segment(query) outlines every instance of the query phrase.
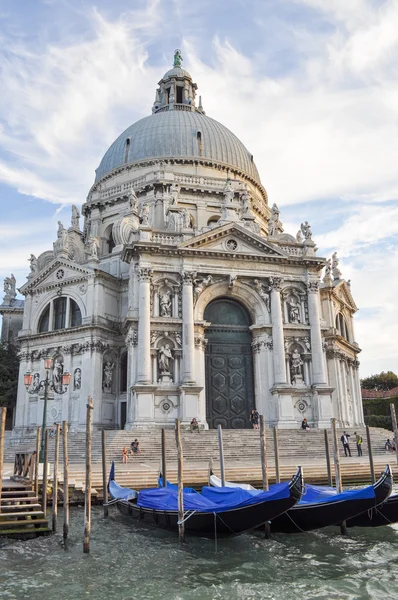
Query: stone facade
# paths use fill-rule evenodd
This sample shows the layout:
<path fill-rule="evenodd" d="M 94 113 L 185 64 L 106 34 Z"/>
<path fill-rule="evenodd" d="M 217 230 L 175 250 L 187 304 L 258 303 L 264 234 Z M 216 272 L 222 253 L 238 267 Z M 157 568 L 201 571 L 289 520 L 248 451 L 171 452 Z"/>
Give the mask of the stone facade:
<path fill-rule="evenodd" d="M 284 232 L 277 205 L 271 208 L 249 151 L 229 131 L 206 116 L 200 103 L 196 106 L 196 87 L 189 74 L 177 65 L 160 80 L 152 115 L 128 129 L 107 152 L 97 172 L 97 178 L 82 209 L 84 224 L 81 231 L 79 211 L 73 206 L 70 227 L 59 226 L 53 249 L 31 260 L 31 273 L 21 291 L 25 298 L 22 327 L 19 333 L 21 364 L 15 427 L 18 432 L 42 423 L 44 357 L 53 357 L 52 384 L 47 405 L 47 422 L 67 420 L 75 431 L 84 428 L 87 396 L 94 397 L 94 426 L 110 428 L 172 425 L 177 416 L 187 423 L 195 416 L 205 428 L 209 422 L 245 426 L 246 395 L 253 392 L 253 403 L 269 425 L 297 428 L 304 415 L 316 427 L 329 426 L 332 415 L 344 426 L 363 423 L 357 357 L 360 350 L 354 339 L 353 314 L 357 311 L 348 283 L 341 279 L 336 255 L 332 263 L 317 256 L 310 225 L 304 221 L 296 237 Z M 221 301 L 234 312 L 238 304 L 247 316 L 247 323 L 228 324 L 222 315 L 220 323 L 206 321 L 207 307 Z M 250 369 L 239 368 L 240 356 L 223 357 L 223 330 L 231 341 L 231 351 L 239 350 L 240 336 L 249 335 Z M 209 370 L 217 364 L 207 341 L 211 330 L 218 338 L 217 360 L 231 366 L 209 380 Z M 153 127 L 159 127 L 156 141 L 145 141 L 146 128 L 150 138 Z M 71 384 L 62 386 L 59 376 L 67 371 L 71 376 Z M 157 155 L 140 156 L 143 147 L 153 154 L 152 142 L 158 144 Z M 33 374 L 33 382 L 27 391 L 23 379 L 26 372 Z M 163 114 L 178 116 L 172 128 Z M 135 147 L 135 135 L 142 141 Z M 320 274 L 326 265 L 323 281 Z"/>

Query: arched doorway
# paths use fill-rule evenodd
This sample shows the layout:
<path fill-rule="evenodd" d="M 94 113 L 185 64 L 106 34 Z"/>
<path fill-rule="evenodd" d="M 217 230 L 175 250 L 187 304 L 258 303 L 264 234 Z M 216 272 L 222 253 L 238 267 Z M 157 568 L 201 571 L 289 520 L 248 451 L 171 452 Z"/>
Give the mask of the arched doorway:
<path fill-rule="evenodd" d="M 209 303 L 204 313 L 204 319 L 212 324 L 205 330 L 208 341 L 206 349 L 206 417 L 210 428 L 215 428 L 220 424 L 226 429 L 246 428 L 250 426 L 249 419 L 249 414 L 254 405 L 254 389 L 252 351 L 251 345 L 250 320 L 248 313 L 240 303 L 227 298 L 222 298 Z"/>

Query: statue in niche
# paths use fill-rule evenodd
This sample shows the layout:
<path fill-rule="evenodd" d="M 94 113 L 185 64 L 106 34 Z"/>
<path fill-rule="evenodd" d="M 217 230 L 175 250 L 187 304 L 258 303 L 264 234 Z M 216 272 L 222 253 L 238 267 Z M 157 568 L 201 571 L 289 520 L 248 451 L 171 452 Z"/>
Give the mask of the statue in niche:
<path fill-rule="evenodd" d="M 174 231 L 179 232 L 183 226 L 183 218 L 181 212 L 172 212 L 169 214 L 169 218 L 168 225 L 167 229 Z"/>
<path fill-rule="evenodd" d="M 302 378 L 302 367 L 304 363 L 299 352 L 297 348 L 295 348 L 292 353 L 291 358 L 291 375 L 293 380 L 296 380 L 298 378 Z"/>
<path fill-rule="evenodd" d="M 301 322 L 300 315 L 300 306 L 299 304 L 294 297 L 291 297 L 291 298 L 287 300 L 288 316 L 289 322 L 292 323 L 299 323 Z"/>
<path fill-rule="evenodd" d="M 271 312 L 270 297 L 270 295 L 263 284 L 257 279 L 255 279 L 254 282 L 254 286 L 260 297 L 262 298 L 265 303 L 268 312 Z"/>
<path fill-rule="evenodd" d="M 160 316 L 163 317 L 171 317 L 172 315 L 172 311 L 171 292 L 168 290 L 166 290 L 161 293 L 159 298 L 160 308 Z"/>
<path fill-rule="evenodd" d="M 182 346 L 182 341 L 181 337 L 179 333 L 176 333 L 175 335 L 175 339 L 176 343 L 180 346 Z"/>
<path fill-rule="evenodd" d="M 60 359 L 61 358 L 56 358 L 54 361 L 52 371 L 52 381 L 54 389 L 57 392 L 62 392 L 62 382 L 63 368 L 63 364 Z"/>
<path fill-rule="evenodd" d="M 275 202 L 272 207 L 272 213 L 271 218 L 269 222 L 269 226 L 268 233 L 269 237 L 272 237 L 278 234 L 279 230 L 282 225 L 280 219 L 279 220 L 280 212 L 278 207 Z"/>
<path fill-rule="evenodd" d="M 301 229 L 297 232 L 296 237 L 296 241 L 299 243 L 303 243 L 303 237 Z"/>
<path fill-rule="evenodd" d="M 32 391 L 35 392 L 39 392 L 40 390 L 40 375 L 39 373 L 35 373 L 33 376 L 32 387 Z"/>
<path fill-rule="evenodd" d="M 106 361 L 104 365 L 103 370 L 103 391 L 110 392 L 112 391 L 113 373 L 115 364 L 110 361 Z"/>
<path fill-rule="evenodd" d="M 179 192 L 179 188 L 178 184 L 174 183 L 172 183 L 170 187 L 170 191 L 171 205 L 177 205 L 178 201 Z"/>
<path fill-rule="evenodd" d="M 149 226 L 149 218 L 150 210 L 148 204 L 144 204 L 141 209 L 141 216 L 140 214 L 141 220 L 141 224 L 144 226 Z"/>
<path fill-rule="evenodd" d="M 4 291 L 6 295 L 12 299 L 16 298 L 16 281 L 15 277 L 12 273 L 10 277 L 5 277 L 4 280 Z"/>
<path fill-rule="evenodd" d="M 71 224 L 72 228 L 79 230 L 80 230 L 79 219 L 80 221 L 80 213 L 78 209 L 75 205 L 72 205 L 72 209 Z"/>
<path fill-rule="evenodd" d="M 131 187 L 128 196 L 129 206 L 132 211 L 136 212 L 138 207 L 138 199 L 133 187 Z"/>
<path fill-rule="evenodd" d="M 183 228 L 191 228 L 191 219 L 189 211 L 185 208 L 184 208 L 182 212 L 182 220 Z"/>
<path fill-rule="evenodd" d="M 31 273 L 37 273 L 39 269 L 38 268 L 38 261 L 35 255 L 31 254 L 29 260 Z"/>
<path fill-rule="evenodd" d="M 96 260 L 98 259 L 99 249 L 99 241 L 98 237 L 94 236 L 91 236 L 89 240 L 89 246 L 91 258 Z"/>
<path fill-rule="evenodd" d="M 305 240 L 311 240 L 312 238 L 312 232 L 311 227 L 308 222 L 309 221 L 305 221 L 303 224 L 302 222 L 300 228 Z"/>
<path fill-rule="evenodd" d="M 159 349 L 158 362 L 160 374 L 168 374 L 170 371 L 170 363 L 173 358 L 171 349 L 169 344 L 166 344 Z"/>
<path fill-rule="evenodd" d="M 339 268 L 338 267 L 339 263 L 339 259 L 337 257 L 337 252 L 334 252 L 332 256 L 332 269 L 333 279 L 336 280 L 341 279 L 342 274 Z"/>
<path fill-rule="evenodd" d="M 76 368 L 74 372 L 73 385 L 74 390 L 80 390 L 81 388 L 81 370 L 80 368 Z"/>
<path fill-rule="evenodd" d="M 213 283 L 213 279 L 212 275 L 208 275 L 208 276 L 200 280 L 196 279 L 194 281 L 194 291 L 193 289 L 194 297 L 195 302 L 197 299 L 204 290 L 206 288 Z"/>

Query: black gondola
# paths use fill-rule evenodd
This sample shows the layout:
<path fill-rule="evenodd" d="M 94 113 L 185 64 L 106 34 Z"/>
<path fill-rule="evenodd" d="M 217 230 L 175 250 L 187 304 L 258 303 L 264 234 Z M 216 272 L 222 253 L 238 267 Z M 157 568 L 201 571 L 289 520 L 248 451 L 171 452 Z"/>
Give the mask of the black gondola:
<path fill-rule="evenodd" d="M 300 467 L 289 482 L 277 485 L 271 492 L 260 492 L 258 496 L 249 496 L 241 490 L 234 490 L 231 496 L 231 489 L 223 488 L 219 491 L 225 490 L 225 500 L 217 504 L 206 497 L 206 489 L 211 494 L 213 489 L 204 487 L 201 494 L 190 488 L 184 488 L 184 519 L 185 533 L 209 537 L 238 535 L 260 526 L 271 519 L 284 512 L 296 504 L 302 495 L 303 483 L 302 471 Z M 109 492 L 121 513 L 125 516 L 136 521 L 159 528 L 178 532 L 177 492 L 175 486 L 145 490 L 138 492 L 119 486 L 114 479 L 114 465 L 112 465 L 108 486 Z"/>
<path fill-rule="evenodd" d="M 370 509 L 346 521 L 347 527 L 377 527 L 392 524 L 398 522 L 398 493 L 394 493 L 384 502 L 378 506 Z"/>
<path fill-rule="evenodd" d="M 387 505 L 386 501 L 392 491 L 392 473 L 388 464 L 379 480 L 372 486 L 368 486 L 364 488 L 344 491 L 338 494 L 335 489 L 324 486 L 318 486 L 306 485 L 303 498 L 293 507 L 271 521 L 271 532 L 295 533 L 313 530 L 342 523 L 344 521 L 354 520 L 357 515 L 361 515 L 372 509 L 377 511 L 380 504 Z M 210 480 L 214 485 L 218 485 L 217 479 L 213 476 Z M 230 484 L 234 487 L 240 484 Z"/>

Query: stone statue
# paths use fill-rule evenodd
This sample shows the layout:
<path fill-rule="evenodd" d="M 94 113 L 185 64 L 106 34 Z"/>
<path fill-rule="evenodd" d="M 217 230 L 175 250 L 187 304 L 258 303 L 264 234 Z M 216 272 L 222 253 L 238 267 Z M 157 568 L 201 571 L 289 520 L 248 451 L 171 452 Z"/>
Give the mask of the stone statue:
<path fill-rule="evenodd" d="M 75 205 L 72 205 L 72 211 L 71 224 L 72 228 L 79 230 L 80 230 L 79 219 L 80 221 L 80 213 L 78 209 Z"/>
<path fill-rule="evenodd" d="M 171 206 L 172 205 L 177 205 L 178 201 L 179 192 L 179 188 L 178 184 L 174 183 L 172 183 L 170 187 Z"/>
<path fill-rule="evenodd" d="M 63 252 L 67 252 L 68 248 L 68 234 L 61 221 L 58 221 L 58 225 L 57 238 L 56 242 L 54 244 L 54 251 L 56 255 Z"/>
<path fill-rule="evenodd" d="M 295 348 L 292 353 L 291 358 L 291 373 L 292 379 L 296 379 L 297 376 L 301 377 L 302 373 L 302 367 L 304 363 L 298 350 Z"/>
<path fill-rule="evenodd" d="M 264 301 L 268 312 L 271 312 L 270 298 L 270 294 L 267 291 L 264 285 L 257 279 L 255 279 L 254 282 L 254 286 L 259 295 Z"/>
<path fill-rule="evenodd" d="M 282 225 L 279 218 L 280 214 L 280 212 L 278 207 L 275 202 L 272 207 L 272 213 L 270 221 L 269 220 L 268 233 L 269 237 L 272 237 L 278 234 L 279 230 Z"/>
<path fill-rule="evenodd" d="M 241 195 L 241 202 L 242 206 L 241 211 L 242 216 L 247 215 L 249 212 L 251 207 L 250 204 L 250 197 L 247 190 L 244 190 Z"/>
<path fill-rule="evenodd" d="M 339 268 L 338 267 L 339 263 L 339 259 L 337 257 L 337 252 L 334 252 L 332 256 L 332 269 L 333 279 L 336 280 L 341 279 L 342 274 Z"/>
<path fill-rule="evenodd" d="M 182 60 L 181 51 L 178 49 L 176 49 L 174 55 L 174 59 L 173 66 L 176 67 L 181 67 Z"/>
<path fill-rule="evenodd" d="M 128 195 L 128 199 L 130 208 L 132 211 L 136 212 L 138 207 L 138 199 L 133 187 L 131 187 Z"/>
<path fill-rule="evenodd" d="M 302 222 L 300 228 L 305 240 L 311 240 L 312 238 L 312 232 L 311 227 L 308 222 L 309 221 L 305 221 L 303 224 Z"/>
<path fill-rule="evenodd" d="M 103 372 L 103 391 L 110 392 L 112 391 L 113 373 L 115 364 L 108 361 L 104 363 Z"/>
<path fill-rule="evenodd" d="M 149 226 L 149 218 L 150 210 L 148 204 L 144 204 L 141 209 L 141 224 L 144 226 Z"/>
<path fill-rule="evenodd" d="M 238 277 L 239 276 L 230 274 L 229 277 L 228 289 L 232 289 L 236 282 L 237 282 Z"/>
<path fill-rule="evenodd" d="M 182 212 L 182 220 L 183 228 L 191 228 L 191 220 L 189 211 L 185 208 L 184 208 Z"/>
<path fill-rule="evenodd" d="M 235 191 L 231 181 L 228 179 L 224 188 L 224 203 L 226 204 L 230 204 L 232 203 L 234 199 L 234 195 Z"/>
<path fill-rule="evenodd" d="M 74 390 L 80 390 L 81 388 L 81 370 L 80 368 L 76 368 L 74 372 L 74 382 L 73 380 L 74 386 Z"/>
<path fill-rule="evenodd" d="M 29 260 L 31 273 L 37 273 L 39 269 L 38 268 L 38 261 L 35 255 L 31 254 Z"/>
<path fill-rule="evenodd" d="M 194 291 L 193 289 L 194 297 L 195 302 L 204 290 L 206 288 L 213 283 L 213 279 L 212 275 L 208 275 L 208 276 L 200 280 L 194 280 Z"/>
<path fill-rule="evenodd" d="M 161 294 L 159 299 L 160 305 L 160 316 L 163 317 L 171 317 L 172 315 L 172 309 L 171 294 L 169 290 L 167 290 L 162 293 Z"/>
<path fill-rule="evenodd" d="M 5 277 L 4 280 L 4 291 L 7 297 L 13 300 L 16 296 L 16 280 L 13 274 L 12 273 L 10 277 Z"/>
<path fill-rule="evenodd" d="M 323 279 L 324 284 L 332 281 L 331 272 L 332 274 L 332 268 L 331 259 L 327 259 L 326 262 L 325 267 L 325 271 Z"/>
<path fill-rule="evenodd" d="M 40 375 L 39 373 L 35 373 L 33 376 L 32 387 L 32 391 L 35 392 L 39 392 L 40 390 L 41 385 L 40 384 Z"/>
<path fill-rule="evenodd" d="M 98 260 L 99 250 L 99 241 L 98 237 L 94 236 L 91 236 L 89 240 L 89 245 L 91 258 L 97 260 Z"/>
<path fill-rule="evenodd" d="M 52 381 L 54 389 L 57 392 L 62 392 L 62 381 L 63 369 L 63 365 L 60 359 L 56 358 L 54 361 L 52 371 Z"/>
<path fill-rule="evenodd" d="M 170 362 L 173 358 L 171 349 L 168 343 L 159 349 L 158 362 L 160 374 L 169 373 Z"/>
<path fill-rule="evenodd" d="M 176 333 L 175 335 L 175 339 L 176 343 L 180 346 L 182 346 L 182 341 L 181 337 L 179 333 Z"/>
<path fill-rule="evenodd" d="M 298 243 L 302 243 L 303 241 L 303 237 L 301 229 L 297 232 L 296 236 L 296 240 Z"/>
<path fill-rule="evenodd" d="M 289 322 L 292 323 L 300 323 L 301 321 L 300 316 L 300 312 L 299 303 L 294 299 L 296 298 L 291 297 L 291 298 L 287 300 L 288 316 Z"/>

